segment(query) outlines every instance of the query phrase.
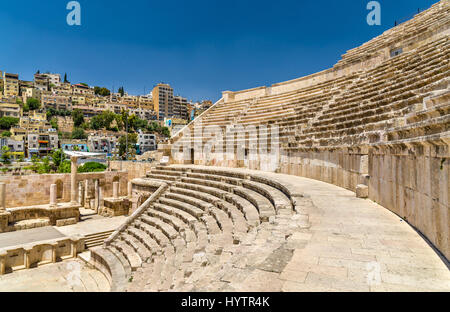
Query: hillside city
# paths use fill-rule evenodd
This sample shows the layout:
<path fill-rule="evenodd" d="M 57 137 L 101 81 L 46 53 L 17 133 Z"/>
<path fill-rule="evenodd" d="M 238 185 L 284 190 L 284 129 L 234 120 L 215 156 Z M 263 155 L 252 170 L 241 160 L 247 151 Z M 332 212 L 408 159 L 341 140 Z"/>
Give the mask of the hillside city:
<path fill-rule="evenodd" d="M 60 74 L 35 72 L 33 81 L 20 80 L 19 75 L 0 71 L 0 134 L 1 160 L 3 165 L 15 162 L 19 163 L 25 160 L 44 159 L 59 149 L 67 151 L 96 152 L 105 153 L 110 159 L 134 159 L 135 155 L 140 155 L 157 149 L 157 144 L 166 140 L 173 133 L 177 132 L 205 110 L 212 106 L 212 102 L 207 100 L 195 103 L 179 95 L 174 95 L 174 90 L 169 84 L 157 83 L 149 94 L 141 95 L 130 95 L 121 86 L 117 91 L 98 86 L 92 87 L 85 83 L 71 84 L 66 73 L 62 79 Z M 128 140 L 128 149 L 125 147 Z"/>

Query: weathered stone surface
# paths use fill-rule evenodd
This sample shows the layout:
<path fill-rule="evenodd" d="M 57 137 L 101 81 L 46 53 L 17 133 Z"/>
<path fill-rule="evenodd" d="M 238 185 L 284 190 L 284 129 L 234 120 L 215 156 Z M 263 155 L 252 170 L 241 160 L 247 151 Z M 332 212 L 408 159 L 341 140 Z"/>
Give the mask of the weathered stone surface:
<path fill-rule="evenodd" d="M 361 198 L 367 198 L 369 195 L 369 190 L 368 186 L 359 184 L 361 185 L 357 185 L 356 190 L 356 197 Z"/>

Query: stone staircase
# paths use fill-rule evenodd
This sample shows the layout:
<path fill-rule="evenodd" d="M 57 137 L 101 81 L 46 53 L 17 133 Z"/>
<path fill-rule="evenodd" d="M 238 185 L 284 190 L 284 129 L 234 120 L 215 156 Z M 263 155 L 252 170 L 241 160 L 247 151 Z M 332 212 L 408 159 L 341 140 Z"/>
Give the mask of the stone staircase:
<path fill-rule="evenodd" d="M 287 242 L 290 230 L 309 227 L 308 216 L 300 212 L 300 204 L 306 200 L 292 187 L 267 178 L 262 175 L 250 175 L 229 170 L 213 169 L 203 169 L 187 167 L 158 167 L 151 170 L 146 179 L 159 181 L 168 184 L 168 188 L 137 217 L 130 223 L 107 245 L 91 249 L 96 264 L 103 263 L 103 268 L 111 277 L 112 291 L 179 291 L 206 290 L 212 287 L 209 281 L 213 280 L 223 286 L 227 283 L 220 280 L 228 265 L 242 256 L 255 254 L 256 259 L 261 259 L 261 255 L 273 252 Z M 267 230 L 279 232 L 273 239 L 275 242 L 267 244 L 266 240 L 258 240 L 258 234 L 262 231 L 268 235 Z M 287 223 L 291 223 L 291 228 L 286 229 Z"/>
<path fill-rule="evenodd" d="M 101 246 L 104 242 L 113 232 L 113 230 L 109 231 L 107 231 L 96 233 L 90 234 L 85 236 L 85 247 L 86 249 L 90 249 L 97 246 Z"/>

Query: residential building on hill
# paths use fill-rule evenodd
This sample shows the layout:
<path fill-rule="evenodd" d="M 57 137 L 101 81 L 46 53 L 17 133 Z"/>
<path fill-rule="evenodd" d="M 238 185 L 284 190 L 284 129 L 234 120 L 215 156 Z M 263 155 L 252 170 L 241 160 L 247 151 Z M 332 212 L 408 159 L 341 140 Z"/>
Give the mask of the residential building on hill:
<path fill-rule="evenodd" d="M 3 73 L 3 95 L 8 98 L 9 97 L 15 97 L 19 96 L 19 74 Z"/>
<path fill-rule="evenodd" d="M 154 110 L 156 111 L 159 120 L 164 120 L 164 118 L 169 118 L 173 116 L 173 103 L 174 105 L 173 89 L 170 85 L 161 83 L 156 85 L 153 89 L 152 94 L 154 106 Z"/>

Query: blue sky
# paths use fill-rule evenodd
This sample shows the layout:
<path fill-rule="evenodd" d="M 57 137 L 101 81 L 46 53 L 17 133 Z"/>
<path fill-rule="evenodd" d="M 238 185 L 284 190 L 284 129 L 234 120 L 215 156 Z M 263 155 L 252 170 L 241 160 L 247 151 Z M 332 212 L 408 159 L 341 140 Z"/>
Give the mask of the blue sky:
<path fill-rule="evenodd" d="M 36 70 L 66 73 L 72 83 L 82 82 L 109 88 L 123 86 L 130 94 L 144 94 L 144 89 L 148 92 L 158 82 L 170 83 L 176 93 L 194 100 L 207 99 L 218 100 L 223 90 L 239 90 L 276 83 L 310 74 L 333 66 L 346 51 L 367 41 L 393 26 L 395 20 L 411 15 L 419 8 L 426 9 L 438 0 L 381 0 L 381 26 L 369 26 L 366 22 L 368 0 L 317 0 L 313 1 L 295 0 L 261 0 L 257 1 L 239 0 L 178 0 L 169 1 L 137 0 L 81 0 L 82 26 L 68 26 L 66 22 L 68 0 L 23 0 L 3 2 L 0 8 L 0 70 L 20 74 L 20 79 L 31 80 Z"/>

